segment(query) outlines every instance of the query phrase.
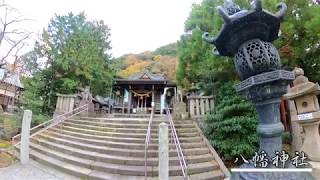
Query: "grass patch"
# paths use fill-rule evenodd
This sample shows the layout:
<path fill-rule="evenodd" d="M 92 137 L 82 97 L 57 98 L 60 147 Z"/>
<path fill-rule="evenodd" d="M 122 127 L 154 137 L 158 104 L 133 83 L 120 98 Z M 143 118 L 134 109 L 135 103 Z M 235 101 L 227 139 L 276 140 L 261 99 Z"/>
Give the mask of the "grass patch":
<path fill-rule="evenodd" d="M 0 141 L 0 148 L 4 148 L 2 149 L 9 148 L 11 145 L 11 143 L 7 141 L 1 140 Z"/>

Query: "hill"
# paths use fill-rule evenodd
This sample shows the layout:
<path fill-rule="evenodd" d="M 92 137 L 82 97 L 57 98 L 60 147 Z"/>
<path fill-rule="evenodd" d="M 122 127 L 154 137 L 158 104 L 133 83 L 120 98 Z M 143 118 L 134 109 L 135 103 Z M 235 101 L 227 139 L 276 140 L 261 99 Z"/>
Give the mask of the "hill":
<path fill-rule="evenodd" d="M 160 47 L 154 51 L 147 51 L 137 54 L 127 54 L 117 58 L 118 70 L 117 76 L 122 78 L 126 78 L 131 75 L 142 71 L 146 69 L 153 73 L 162 74 L 164 75 L 164 77 L 172 81 L 175 81 L 176 66 L 177 60 L 177 43 L 172 43 L 167 45 Z"/>

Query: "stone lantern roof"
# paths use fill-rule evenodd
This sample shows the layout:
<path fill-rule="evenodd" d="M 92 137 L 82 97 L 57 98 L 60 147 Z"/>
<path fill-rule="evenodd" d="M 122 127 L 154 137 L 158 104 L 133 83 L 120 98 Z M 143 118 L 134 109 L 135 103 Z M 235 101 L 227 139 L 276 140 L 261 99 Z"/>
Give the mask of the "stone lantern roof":
<path fill-rule="evenodd" d="M 287 99 L 292 99 L 303 96 L 309 94 L 317 95 L 320 94 L 320 87 L 318 83 L 314 83 L 309 81 L 307 77 L 304 76 L 304 72 L 303 69 L 299 68 L 295 68 L 294 71 L 294 72 L 296 79 L 293 81 L 294 87 L 293 87 L 289 89 L 287 94 L 286 94 L 283 96 Z"/>

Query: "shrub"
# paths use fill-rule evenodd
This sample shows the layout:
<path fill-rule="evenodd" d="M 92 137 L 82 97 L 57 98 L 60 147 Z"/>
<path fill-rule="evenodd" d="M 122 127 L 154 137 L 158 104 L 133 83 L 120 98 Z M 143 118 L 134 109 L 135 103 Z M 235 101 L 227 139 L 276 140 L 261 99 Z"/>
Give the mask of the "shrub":
<path fill-rule="evenodd" d="M 250 159 L 254 153 L 258 148 L 258 139 L 256 131 L 257 123 L 254 107 L 238 95 L 235 91 L 232 83 L 226 83 L 220 87 L 217 94 L 215 107 L 206 118 L 204 124 L 204 132 L 213 147 L 215 147 L 217 151 L 224 161 L 228 161 L 233 160 L 241 155 L 246 158 Z"/>
<path fill-rule="evenodd" d="M 33 127 L 38 125 L 51 119 L 48 115 L 38 114 L 34 114 L 32 115 L 32 119 L 31 126 Z"/>

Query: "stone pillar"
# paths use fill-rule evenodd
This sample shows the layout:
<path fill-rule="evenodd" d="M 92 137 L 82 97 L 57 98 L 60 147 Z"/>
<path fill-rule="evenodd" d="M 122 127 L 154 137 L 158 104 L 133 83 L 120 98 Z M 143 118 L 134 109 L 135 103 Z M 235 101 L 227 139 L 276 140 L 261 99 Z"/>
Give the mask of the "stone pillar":
<path fill-rule="evenodd" d="M 204 103 L 205 99 L 203 98 L 201 98 L 200 101 L 200 105 L 201 109 L 200 114 L 203 115 L 205 114 L 205 107 Z"/>
<path fill-rule="evenodd" d="M 265 151 L 269 156 L 273 156 L 276 151 L 280 152 L 282 149 L 282 142 L 281 135 L 284 130 L 284 127 L 280 121 L 280 114 L 279 110 L 280 100 L 278 97 L 269 100 L 260 102 L 256 102 L 255 105 L 258 117 L 259 123 L 257 128 L 257 132 L 260 137 L 260 151 Z"/>
<path fill-rule="evenodd" d="M 188 98 L 189 100 L 189 109 L 190 117 L 193 117 L 194 115 L 194 99 L 190 97 Z"/>
<path fill-rule="evenodd" d="M 318 119 L 314 121 L 316 122 L 301 123 L 301 125 L 303 128 L 305 132 L 305 138 L 302 147 L 300 151 L 301 151 L 305 152 L 310 160 L 320 162 L 320 143 L 319 128 L 320 120 Z"/>
<path fill-rule="evenodd" d="M 200 114 L 200 107 L 199 100 L 201 100 L 197 97 L 195 100 L 196 104 L 196 113 L 198 117 Z"/>
<path fill-rule="evenodd" d="M 162 122 L 159 126 L 159 172 L 159 180 L 169 180 L 169 147 L 168 130 L 168 126 L 166 123 Z"/>
<path fill-rule="evenodd" d="M 129 89 L 128 94 L 128 102 L 127 113 L 130 114 L 131 105 L 132 99 L 132 93 Z"/>
<path fill-rule="evenodd" d="M 206 103 L 205 101 L 206 108 L 205 112 L 206 110 L 206 115 L 210 110 L 209 105 L 210 99 L 208 98 L 206 98 Z"/>
<path fill-rule="evenodd" d="M 32 111 L 30 110 L 25 110 L 24 113 L 22 122 L 21 139 L 20 154 L 20 158 L 21 164 L 27 164 L 29 161 L 29 144 L 30 130 L 32 115 Z"/>
<path fill-rule="evenodd" d="M 294 121 L 293 121 L 295 117 L 297 114 L 297 112 L 294 101 L 290 100 L 287 101 L 290 112 L 291 127 L 292 133 L 292 150 L 295 151 L 299 151 L 301 149 L 302 145 L 302 141 L 303 137 L 302 136 L 303 130 L 301 126 L 300 126 L 298 122 Z"/>

